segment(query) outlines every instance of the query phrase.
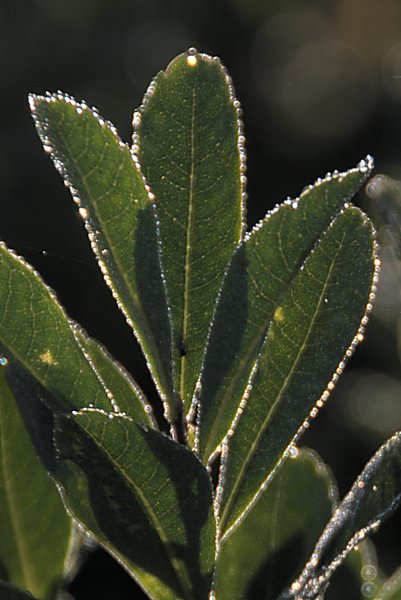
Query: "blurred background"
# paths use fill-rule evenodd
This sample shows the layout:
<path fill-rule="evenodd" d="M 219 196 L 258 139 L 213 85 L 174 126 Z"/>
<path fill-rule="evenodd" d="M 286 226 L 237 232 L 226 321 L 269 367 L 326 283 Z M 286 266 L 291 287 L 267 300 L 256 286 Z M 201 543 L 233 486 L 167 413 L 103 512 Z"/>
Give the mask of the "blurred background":
<path fill-rule="evenodd" d="M 191 46 L 220 57 L 229 70 L 243 106 L 248 155 L 249 227 L 285 196 L 297 196 L 304 186 L 329 171 L 352 167 L 369 152 L 375 157 L 377 171 L 401 180 L 401 2 L 397 0 L 208 0 L 193 2 L 185 0 L 0 0 L 0 238 L 26 257 L 57 292 L 68 313 L 104 344 L 133 374 L 150 396 L 154 393 L 143 360 L 96 267 L 80 218 L 58 174 L 41 148 L 28 110 L 27 93 L 62 90 L 97 107 L 102 115 L 114 123 L 125 141 L 131 138 L 131 116 L 152 77 L 176 55 Z M 315 420 L 301 443 L 315 447 L 334 471 L 342 496 L 372 453 L 394 431 L 401 428 L 401 375 L 398 349 L 401 277 L 401 255 L 396 238 L 380 218 L 378 200 L 362 191 L 356 202 L 376 220 L 383 264 L 380 290 L 366 337 L 328 403 Z M 112 560 L 99 551 L 91 554 L 70 590 L 76 600 L 118 600 L 133 596 L 134 584 Z M 382 569 L 388 574 L 401 563 L 400 513 L 374 536 Z"/>

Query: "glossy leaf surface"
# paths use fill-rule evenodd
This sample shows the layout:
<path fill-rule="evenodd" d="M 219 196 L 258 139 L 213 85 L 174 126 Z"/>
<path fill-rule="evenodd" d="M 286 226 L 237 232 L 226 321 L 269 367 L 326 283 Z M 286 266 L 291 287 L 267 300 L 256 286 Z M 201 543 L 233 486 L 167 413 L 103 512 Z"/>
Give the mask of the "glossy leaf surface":
<path fill-rule="evenodd" d="M 156 205 L 160 228 L 162 260 L 174 330 L 174 356 L 176 389 L 189 409 L 202 362 L 205 344 L 217 294 L 220 288 L 222 277 L 233 250 L 240 239 L 243 225 L 242 220 L 241 145 L 238 117 L 238 104 L 234 97 L 231 83 L 219 60 L 203 54 L 190 51 L 177 57 L 164 72 L 160 72 L 151 84 L 140 109 L 134 115 L 135 130 L 134 143 L 143 172 L 157 199 Z"/>
<path fill-rule="evenodd" d="M 37 128 L 45 149 L 50 152 L 57 168 L 69 186 L 75 200 L 80 206 L 80 214 L 84 218 L 90 241 L 102 272 L 129 324 L 133 328 L 148 361 L 149 367 L 162 394 L 170 400 L 170 407 L 174 405 L 170 369 L 171 334 L 163 283 L 161 278 L 154 208 L 150 200 L 141 174 L 131 155 L 130 148 L 121 142 L 114 128 L 86 105 L 61 95 L 31 96 L 31 105 Z"/>
<path fill-rule="evenodd" d="M 72 533 L 72 521 L 67 515 L 55 485 L 40 462 L 33 448 L 17 405 L 7 382 L 5 374 L 6 367 L 0 367 L 0 557 L 0 573 L 1 579 L 12 583 L 31 592 L 41 600 L 52 599 L 63 576 Z M 0 598 L 19 598 L 19 592 L 10 590 L 3 592 L 0 585 Z"/>
<path fill-rule="evenodd" d="M 223 285 L 209 341 L 202 378 L 200 431 L 199 440 L 201 458 L 205 463 L 227 434 L 252 374 L 257 366 L 257 360 L 267 333 L 272 324 L 275 311 L 289 292 L 305 262 L 326 229 L 344 205 L 357 191 L 370 172 L 364 160 L 359 166 L 347 172 L 330 176 L 306 189 L 296 201 L 284 203 L 268 214 L 239 247 L 235 253 Z"/>
<path fill-rule="evenodd" d="M 335 512 L 322 533 L 313 551 L 312 558 L 305 566 L 301 574 L 287 593 L 283 594 L 282 598 L 316 598 L 324 589 L 336 569 L 356 545 L 369 533 L 376 530 L 384 520 L 393 514 L 401 502 L 401 434 L 397 433 L 382 446 L 367 464 Z"/>
<path fill-rule="evenodd" d="M 321 236 L 276 309 L 258 360 L 258 367 L 252 382 L 250 399 L 238 416 L 238 423 L 227 444 L 228 454 L 223 482 L 223 499 L 221 511 L 221 526 L 223 532 L 233 526 L 249 507 L 260 491 L 319 398 L 323 393 L 351 344 L 357 345 L 358 337 L 354 337 L 366 312 L 366 307 L 371 289 L 374 266 L 374 249 L 372 225 L 358 209 L 350 207 L 341 212 Z M 344 367 L 343 363 L 334 376 L 336 380 Z"/>
<path fill-rule="evenodd" d="M 214 588 L 217 600 L 275 600 L 281 591 L 290 584 L 304 559 L 309 556 L 323 527 L 332 514 L 336 497 L 336 493 L 330 473 L 314 453 L 304 450 L 298 452 L 296 458 L 287 459 L 269 487 L 236 530 L 222 544 L 217 563 Z"/>
<path fill-rule="evenodd" d="M 60 451 L 61 463 L 58 476 L 64 488 L 67 503 L 73 513 L 125 566 L 153 598 L 207 599 L 211 583 L 215 548 L 214 520 L 210 479 L 205 469 L 189 450 L 156 431 L 144 429 L 125 417 L 107 414 L 94 410 L 88 410 L 69 417 L 59 417 L 56 441 Z"/>

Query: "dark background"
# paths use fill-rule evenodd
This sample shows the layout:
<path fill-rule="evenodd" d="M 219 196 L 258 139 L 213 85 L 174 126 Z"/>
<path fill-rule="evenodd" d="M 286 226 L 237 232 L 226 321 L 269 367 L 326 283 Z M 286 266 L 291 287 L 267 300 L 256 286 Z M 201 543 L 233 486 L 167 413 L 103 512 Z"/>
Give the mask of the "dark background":
<path fill-rule="evenodd" d="M 65 187 L 40 146 L 28 109 L 27 93 L 62 90 L 97 106 L 102 115 L 115 124 L 124 140 L 130 140 L 132 115 L 152 77 L 177 54 L 191 46 L 220 57 L 230 71 L 243 106 L 248 155 L 249 196 L 248 221 L 250 226 L 270 208 L 288 195 L 297 196 L 303 187 L 328 171 L 352 167 L 369 152 L 376 158 L 377 171 L 401 179 L 401 2 L 397 0 L 211 0 L 192 2 L 188 0 L 13 0 L 0 0 L 0 238 L 26 257 L 57 292 L 68 313 L 108 347 L 112 354 L 128 367 L 149 395 L 154 393 L 140 353 L 99 274 L 80 219 Z M 394 431 L 401 428 L 401 383 L 396 331 L 400 309 L 401 266 L 385 227 L 380 229 L 383 269 L 380 291 L 365 341 L 328 403 L 302 441 L 319 450 L 334 472 L 343 495 L 372 453 Z M 135 585 L 111 559 L 99 551 L 91 554 L 70 590 L 77 600 L 116 600 L 135 597 Z M 382 569 L 388 574 L 401 563 L 400 514 L 374 536 Z M 375 210 L 362 191 L 356 202 L 374 216 Z"/>

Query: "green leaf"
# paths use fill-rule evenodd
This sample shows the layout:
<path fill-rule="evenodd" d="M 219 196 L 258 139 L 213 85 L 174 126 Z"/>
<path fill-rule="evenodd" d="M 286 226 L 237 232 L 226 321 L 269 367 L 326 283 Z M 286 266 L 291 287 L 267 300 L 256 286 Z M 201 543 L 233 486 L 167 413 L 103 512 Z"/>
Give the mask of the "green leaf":
<path fill-rule="evenodd" d="M 0 595 L 2 600 L 35 600 L 33 596 L 28 592 L 22 590 L 18 588 L 11 584 L 1 581 L 0 582 Z"/>
<path fill-rule="evenodd" d="M 248 402 L 241 406 L 233 433 L 224 444 L 223 459 L 224 468 L 220 486 L 223 492 L 220 523 L 222 532 L 234 526 L 247 510 L 269 480 L 287 448 L 301 432 L 303 423 L 321 396 L 325 399 L 339 377 L 345 365 L 346 351 L 349 355 L 362 337 L 361 320 L 365 322 L 374 269 L 374 243 L 371 223 L 357 208 L 347 207 L 339 214 L 322 234 L 276 309 L 263 346 L 257 361 L 257 370 L 249 387 L 252 391 Z"/>
<path fill-rule="evenodd" d="M 225 269 L 233 251 L 242 234 L 243 156 L 243 140 L 238 115 L 239 102 L 234 98 L 232 84 L 219 60 L 192 50 L 180 55 L 171 62 L 165 72 L 160 72 L 151 84 L 140 108 L 134 115 L 134 149 L 137 153 L 145 176 L 155 194 L 160 230 L 162 261 L 173 325 L 174 345 L 175 386 L 189 411 L 202 362 L 209 326 Z"/>
<path fill-rule="evenodd" d="M 335 512 L 323 531 L 314 549 L 310 560 L 306 565 L 298 578 L 287 592 L 283 594 L 281 598 L 316 598 L 325 588 L 334 572 L 355 546 L 371 532 L 376 530 L 384 520 L 391 516 L 401 503 L 401 433 L 398 433 L 385 442 L 367 464 Z"/>
<path fill-rule="evenodd" d="M 332 514 L 337 495 L 331 475 L 316 454 L 307 450 L 296 451 L 294 458 L 287 459 L 269 487 L 236 530 L 222 543 L 217 560 L 214 588 L 217 600 L 275 600 L 284 587 L 288 587 L 312 551 L 322 529 Z"/>
<path fill-rule="evenodd" d="M 147 430 L 135 424 L 128 418 L 89 409 L 72 416 L 59 416 L 56 440 L 60 453 L 58 476 L 65 491 L 66 502 L 74 516 L 127 568 L 153 599 L 207 599 L 211 584 L 215 550 L 215 532 L 211 485 L 207 471 L 189 450 L 154 430 Z"/>
<path fill-rule="evenodd" d="M 66 514 L 61 498 L 53 482 L 36 456 L 15 400 L 6 380 L 5 368 L 0 366 L 0 560 L 0 575 L 2 579 L 28 590 L 42 600 L 53 598 L 65 571 L 67 556 L 73 533 L 72 521 Z M 1 590 L 1 598 L 14 598 L 25 597 L 22 592 L 13 592 L 10 588 L 9 592 Z"/>
<path fill-rule="evenodd" d="M 373 597 L 377 600 L 401 600 L 401 567 L 399 567 L 382 585 L 377 593 L 378 594 Z"/>
<path fill-rule="evenodd" d="M 68 185 L 75 201 L 79 204 L 92 247 L 106 282 L 110 287 L 117 302 L 141 345 L 148 362 L 149 368 L 164 400 L 168 400 L 170 407 L 174 412 L 174 404 L 170 363 L 171 333 L 164 288 L 160 267 L 154 206 L 150 199 L 138 166 L 131 153 L 129 147 L 120 140 L 113 126 L 104 120 L 93 110 L 67 96 L 57 94 L 45 96 L 30 96 L 30 102 L 36 125 L 46 151 L 50 152 L 56 166 Z"/>
<path fill-rule="evenodd" d="M 152 408 L 144 394 L 128 372 L 108 353 L 107 349 L 95 340 L 87 335 L 79 326 L 74 326 L 74 333 L 88 361 L 104 386 L 107 394 L 115 409 L 126 414 L 132 418 L 136 423 L 157 428 L 157 426 Z"/>
<path fill-rule="evenodd" d="M 255 371 L 259 354 L 274 317 L 275 312 L 290 289 L 308 257 L 331 222 L 350 198 L 355 194 L 369 173 L 372 165 L 369 159 L 348 172 L 330 174 L 309 187 L 293 202 L 288 201 L 275 208 L 253 230 L 235 252 L 223 285 L 211 332 L 203 369 L 200 402 L 201 413 L 199 439 L 199 450 L 202 461 L 206 463 L 230 429 L 240 402 Z"/>
<path fill-rule="evenodd" d="M 373 544 L 369 539 L 365 539 L 349 554 L 333 575 L 329 586 L 324 596 L 325 600 L 344 600 L 344 598 L 362 599 L 367 598 L 372 598 L 378 587 L 380 579 L 378 574 L 377 559 Z"/>
<path fill-rule="evenodd" d="M 34 377 L 47 393 L 47 399 L 55 411 L 84 407 L 90 404 L 110 411 L 111 403 L 103 384 L 87 360 L 75 337 L 74 330 L 75 325 L 70 322 L 53 293 L 30 266 L 0 242 L 0 347 L 11 365 L 18 364 L 32 377 Z"/>

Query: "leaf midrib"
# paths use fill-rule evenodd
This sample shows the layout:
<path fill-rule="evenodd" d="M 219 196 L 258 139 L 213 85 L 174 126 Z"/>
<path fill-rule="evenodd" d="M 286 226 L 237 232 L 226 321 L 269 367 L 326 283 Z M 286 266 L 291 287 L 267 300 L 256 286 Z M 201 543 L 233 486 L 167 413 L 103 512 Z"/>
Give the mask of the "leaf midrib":
<path fill-rule="evenodd" d="M 309 340 L 316 322 L 317 317 L 319 313 L 335 263 L 341 250 L 346 233 L 344 231 L 343 237 L 335 254 L 328 270 L 319 298 L 318 302 L 306 334 L 290 370 L 269 411 L 252 444 L 246 457 L 242 462 L 238 477 L 237 477 L 229 497 L 225 503 L 225 507 L 221 515 L 220 522 L 221 531 L 224 531 L 226 523 L 230 515 L 231 509 L 237 495 L 245 473 L 253 456 L 257 450 L 260 441 L 264 434 L 273 415 L 281 401 L 287 389 L 295 371 L 301 359 Z"/>
<path fill-rule="evenodd" d="M 140 500 L 145 511 L 148 515 L 149 520 L 153 525 L 159 536 L 168 559 L 175 573 L 183 591 L 188 595 L 184 598 L 190 599 L 194 598 L 191 587 L 191 583 L 186 570 L 182 568 L 181 562 L 177 560 L 173 553 L 170 552 L 170 545 L 162 525 L 159 520 L 152 507 L 148 502 L 146 497 L 124 469 L 98 440 L 84 427 L 85 432 L 89 435 L 100 451 L 106 455 L 115 469 L 123 475 L 126 481 L 135 491 Z M 135 424 L 129 417 L 118 417 L 114 414 L 114 418 L 122 418 Z"/>
<path fill-rule="evenodd" d="M 95 208 L 95 203 L 99 196 L 92 194 L 87 184 L 87 175 L 84 175 L 79 165 L 71 150 L 70 145 L 60 129 L 59 123 L 55 120 L 58 132 L 70 156 L 73 163 L 81 178 L 86 195 L 93 208 L 92 212 L 94 212 L 97 220 L 101 223 L 101 234 L 105 239 L 106 243 L 110 250 L 111 254 L 111 258 L 117 266 L 117 271 L 122 279 L 128 295 L 132 300 L 135 306 L 133 323 L 137 321 L 135 313 L 139 313 L 144 322 L 148 324 L 148 320 L 139 301 L 134 289 L 130 285 L 130 280 L 125 270 L 122 266 L 119 257 L 119 253 L 114 253 L 115 245 L 110 243 L 110 238 L 108 234 L 108 228 L 103 219 L 100 219 Z M 164 396 L 169 397 L 165 373 L 161 379 L 158 368 L 157 371 L 151 367 L 153 361 L 148 359 L 148 364 L 152 374 L 158 382 Z M 113 285 L 107 284 L 111 291 L 117 293 L 124 314 L 128 315 L 131 322 L 131 310 L 127 309 L 126 301 L 122 299 L 120 294 Z M 152 358 L 151 354 L 145 350 L 148 346 L 147 339 L 138 331 L 137 327 L 132 327 L 135 336 L 139 338 L 142 346 L 149 359 Z M 125 143 L 123 149 L 118 145 L 117 151 L 127 151 L 129 154 L 128 160 L 132 162 L 133 168 L 135 169 L 128 146 Z M 152 329 L 148 326 L 148 334 L 150 333 L 154 346 L 157 348 L 157 346 Z M 113 141 L 118 142 L 118 140 L 113 132 L 109 129 L 113 137 Z M 138 173 L 138 178 L 143 186 L 143 178 Z M 94 255 L 101 255 L 97 250 Z M 104 140 L 105 147 L 109 143 Z M 115 280 L 109 275 L 111 281 Z M 165 380 L 162 386 L 163 378 Z M 124 157 L 125 162 L 127 157 Z M 108 272 L 111 269 L 107 268 Z"/>
<path fill-rule="evenodd" d="M 195 122 L 196 100 L 196 78 L 192 91 L 191 131 L 191 149 L 190 156 L 191 166 L 189 178 L 188 211 L 188 215 L 186 231 L 185 266 L 184 267 L 184 296 L 183 319 L 183 325 L 182 342 L 186 348 L 188 335 L 189 319 L 189 284 L 191 273 L 191 261 L 190 257 L 192 246 L 193 214 L 195 166 Z M 185 404 L 186 398 L 185 379 L 187 363 L 187 358 L 186 353 L 181 357 L 180 374 L 180 393 L 181 401 Z"/>

